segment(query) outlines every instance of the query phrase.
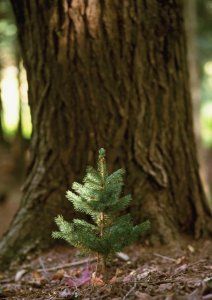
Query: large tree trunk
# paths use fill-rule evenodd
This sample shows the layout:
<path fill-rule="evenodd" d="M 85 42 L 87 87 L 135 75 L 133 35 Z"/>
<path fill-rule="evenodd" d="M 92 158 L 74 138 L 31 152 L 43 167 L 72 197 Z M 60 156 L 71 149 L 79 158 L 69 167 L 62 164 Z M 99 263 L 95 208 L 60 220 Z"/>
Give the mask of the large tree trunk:
<path fill-rule="evenodd" d="M 107 148 L 109 168 L 124 167 L 127 171 L 127 190 L 133 194 L 134 201 L 131 210 L 135 221 L 145 218 L 151 219 L 153 240 L 168 242 L 178 237 L 180 233 L 195 233 L 197 237 L 206 230 L 207 212 L 204 205 L 205 197 L 199 177 L 192 123 L 192 116 L 188 82 L 184 32 L 180 1 L 145 0 L 129 1 L 106 0 L 36 1 L 12 0 L 17 20 L 24 61 L 27 72 L 29 87 L 29 99 L 32 113 L 33 127 L 33 135 L 31 145 L 31 160 L 28 176 L 25 183 L 21 207 L 13 222 L 9 231 L 0 244 L 1 256 L 5 266 L 11 259 L 26 253 L 31 249 L 49 244 L 55 215 L 62 213 L 70 217 L 74 215 L 72 207 L 64 197 L 65 191 L 73 181 L 80 179 L 88 163 L 93 164 L 99 147 Z"/>

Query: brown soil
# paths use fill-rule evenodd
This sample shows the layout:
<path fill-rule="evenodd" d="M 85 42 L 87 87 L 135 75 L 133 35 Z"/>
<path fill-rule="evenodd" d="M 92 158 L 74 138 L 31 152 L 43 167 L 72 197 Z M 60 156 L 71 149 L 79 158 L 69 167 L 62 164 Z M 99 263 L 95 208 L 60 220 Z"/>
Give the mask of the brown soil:
<path fill-rule="evenodd" d="M 40 299 L 44 300 L 49 299 L 82 299 L 86 300 L 111 299 L 115 300 L 128 299 L 136 299 L 140 300 L 157 299 L 173 300 L 177 299 L 196 300 L 208 300 L 212 299 L 212 241 L 208 240 L 195 241 L 191 240 L 187 240 L 184 244 L 173 247 L 168 246 L 153 248 L 146 243 L 144 246 L 131 246 L 123 251 L 130 257 L 127 262 L 115 256 L 108 265 L 109 280 L 113 279 L 105 285 L 99 277 L 95 281 L 83 283 L 83 278 L 84 274 L 92 274 L 95 269 L 95 262 L 87 262 L 88 258 L 82 258 L 75 249 L 66 247 L 57 247 L 45 253 L 40 254 L 36 258 L 28 257 L 28 261 L 21 265 L 15 265 L 8 271 L 0 274 L 0 299 Z M 8 227 L 9 223 L 17 209 L 21 195 L 20 190 L 21 182 L 17 178 L 14 161 L 11 158 L 11 152 L 0 149 L 0 173 L 1 177 L 0 188 L 0 236 Z M 69 266 L 74 262 L 79 262 L 83 260 L 82 264 L 76 266 Z M 77 286 L 72 286 L 76 283 Z"/>
<path fill-rule="evenodd" d="M 167 246 L 154 248 L 147 245 L 142 247 L 137 245 L 125 249 L 125 253 L 129 256 L 129 260 L 125 261 L 115 256 L 109 263 L 108 270 L 111 281 L 105 285 L 99 277 L 94 282 L 88 282 L 79 286 L 73 286 L 73 282 L 79 283 L 86 269 L 94 272 L 95 266 L 95 262 L 86 262 L 90 258 L 80 257 L 78 252 L 74 248 L 61 247 L 57 247 L 41 255 L 36 258 L 28 257 L 29 264 L 19 265 L 13 266 L 11 270 L 0 274 L 1 287 L 0 288 L 0 299 L 82 299 L 86 300 L 93 299 L 111 299 L 115 300 L 128 299 L 136 299 L 140 300 L 157 299 L 175 300 L 176 299 L 199 300 L 201 299 L 206 300 L 212 299 L 212 241 L 206 240 L 200 241 L 187 241 L 184 245 L 173 248 Z M 70 266 L 70 263 L 82 261 L 82 264 L 77 266 Z"/>

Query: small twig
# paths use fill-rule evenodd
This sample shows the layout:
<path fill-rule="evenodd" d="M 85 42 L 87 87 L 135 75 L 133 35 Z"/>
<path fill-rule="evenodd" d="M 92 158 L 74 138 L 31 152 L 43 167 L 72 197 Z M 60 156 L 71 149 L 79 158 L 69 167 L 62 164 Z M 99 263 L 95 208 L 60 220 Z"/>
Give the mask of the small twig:
<path fill-rule="evenodd" d="M 47 273 L 45 266 L 41 257 L 39 257 L 39 262 L 41 266 L 44 273 Z"/>
<path fill-rule="evenodd" d="M 212 298 L 212 294 L 209 294 L 204 296 L 201 298 L 204 300 L 211 300 Z"/>
<path fill-rule="evenodd" d="M 133 286 L 127 293 L 123 298 L 123 300 L 127 299 L 127 298 L 132 292 L 136 287 L 137 283 L 135 282 Z"/>
<path fill-rule="evenodd" d="M 78 266 L 88 263 L 88 262 L 91 263 L 97 260 L 95 259 L 97 258 L 94 258 L 90 259 L 89 260 L 87 259 L 79 261 L 66 264 L 62 265 L 59 265 L 54 267 L 46 268 L 45 271 L 54 271 L 60 269 L 64 269 L 66 268 Z M 35 271 L 43 271 L 43 269 L 38 269 Z"/>
<path fill-rule="evenodd" d="M 46 279 L 49 281 L 48 271 L 47 273 L 47 271 L 44 263 L 42 257 L 39 257 L 39 262 L 42 268 L 42 270 Z"/>
<path fill-rule="evenodd" d="M 207 260 L 205 259 L 200 259 L 200 260 L 189 264 L 188 266 L 190 267 L 204 262 Z M 204 267 L 204 266 L 203 265 L 203 267 Z"/>
<path fill-rule="evenodd" d="M 11 271 L 15 271 L 21 268 L 24 269 L 26 269 L 26 273 L 31 271 L 35 269 L 35 271 L 36 271 L 40 272 L 45 270 L 45 272 L 59 270 L 57 269 L 62 269 L 72 267 L 79 266 L 87 263 L 91 263 L 97 260 L 95 259 L 97 258 L 92 258 L 90 259 L 86 259 L 79 261 L 66 264 L 62 265 L 54 266 L 56 267 L 45 268 L 44 266 L 44 269 L 41 263 L 42 268 L 37 269 L 32 267 L 31 264 L 11 268 Z M 40 260 L 39 261 L 41 264 Z"/>
<path fill-rule="evenodd" d="M 166 256 L 161 255 L 157 253 L 153 253 L 153 255 L 154 255 L 161 258 L 171 261 L 176 262 L 177 260 L 173 258 Z"/>
<path fill-rule="evenodd" d="M 14 278 L 9 278 L 11 279 L 3 279 L 1 280 L 1 284 L 7 284 L 13 282 L 14 282 Z"/>
<path fill-rule="evenodd" d="M 179 280 L 177 277 L 176 279 L 168 280 L 153 281 L 153 280 L 151 281 L 147 280 L 149 281 L 144 281 L 144 279 L 140 280 L 134 280 L 126 282 L 121 281 L 123 280 L 113 282 L 112 285 L 116 284 L 120 284 L 124 285 L 122 284 L 126 285 L 134 283 L 138 284 L 140 283 L 144 285 L 155 284 L 171 283 L 179 282 Z"/>

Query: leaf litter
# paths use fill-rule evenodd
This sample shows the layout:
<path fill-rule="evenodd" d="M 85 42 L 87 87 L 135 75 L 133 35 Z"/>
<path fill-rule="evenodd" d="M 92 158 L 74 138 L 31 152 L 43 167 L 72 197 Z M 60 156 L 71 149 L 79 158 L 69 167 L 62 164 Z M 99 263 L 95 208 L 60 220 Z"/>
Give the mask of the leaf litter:
<path fill-rule="evenodd" d="M 118 255 L 109 261 L 109 278 L 108 283 L 103 282 L 102 278 L 94 276 L 95 268 L 95 258 L 91 257 L 80 257 L 78 252 L 74 248 L 60 247 L 56 247 L 52 250 L 42 254 L 36 258 L 28 257 L 28 264 L 19 265 L 15 265 L 8 271 L 0 274 L 0 299 L 51 299 L 80 299 L 89 300 L 110 299 L 114 300 L 127 299 L 150 300 L 148 299 L 163 300 L 212 300 L 212 241 L 208 240 L 200 241 L 186 241 L 183 246 L 175 248 L 168 246 L 152 247 L 147 244 L 144 246 L 136 245 L 126 248 L 123 255 Z"/>

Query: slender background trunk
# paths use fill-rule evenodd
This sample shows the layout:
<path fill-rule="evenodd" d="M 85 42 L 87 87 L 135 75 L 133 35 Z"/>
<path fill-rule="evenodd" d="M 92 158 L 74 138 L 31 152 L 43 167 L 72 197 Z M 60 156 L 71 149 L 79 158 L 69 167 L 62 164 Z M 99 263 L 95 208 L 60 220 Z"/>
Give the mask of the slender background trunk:
<path fill-rule="evenodd" d="M 1 87 L 0 89 L 0 144 L 4 144 L 5 140 L 4 142 L 4 137 L 2 125 L 3 108 L 1 93 Z"/>
<path fill-rule="evenodd" d="M 29 101 L 32 113 L 33 131 L 31 146 L 31 160 L 28 174 L 23 191 L 22 205 L 7 234 L 0 244 L 1 256 L 5 266 L 12 258 L 24 255 L 32 248 L 49 245 L 54 216 L 61 213 L 73 217 L 73 209 L 64 197 L 65 191 L 74 180 L 79 180 L 84 172 L 87 163 L 94 164 L 98 148 L 105 147 L 108 153 L 107 159 L 111 170 L 123 166 L 127 171 L 127 190 L 133 194 L 134 201 L 130 209 L 136 222 L 149 217 L 152 223 L 152 241 L 170 242 L 179 237 L 179 233 L 195 233 L 197 237 L 206 230 L 207 213 L 204 205 L 205 197 L 199 177 L 192 123 L 192 115 L 189 90 L 181 1 L 160 1 L 156 0 L 122 1 L 109 0 L 105 1 L 92 0 L 88 1 L 28 1 L 18 0 L 12 1 L 19 28 L 19 34 L 29 85 Z"/>
<path fill-rule="evenodd" d="M 200 174 L 203 182 L 204 190 L 206 191 L 207 199 L 207 204 L 208 208 L 212 213 L 212 208 L 209 200 L 210 196 L 210 192 L 209 183 L 207 176 L 206 152 L 203 146 L 202 141 L 201 133 L 202 129 L 201 130 L 200 115 L 201 103 L 200 84 L 200 80 L 198 67 L 197 62 L 198 62 L 197 45 L 196 46 L 197 40 L 196 36 L 197 32 L 197 0 L 185 0 L 184 10 L 186 34 L 188 48 L 189 50 L 187 54 L 188 63 L 189 71 L 189 79 L 191 94 L 192 101 L 194 109 L 193 113 L 194 121 L 194 125 L 195 137 L 197 141 L 197 149 L 198 159 L 200 163 Z"/>

